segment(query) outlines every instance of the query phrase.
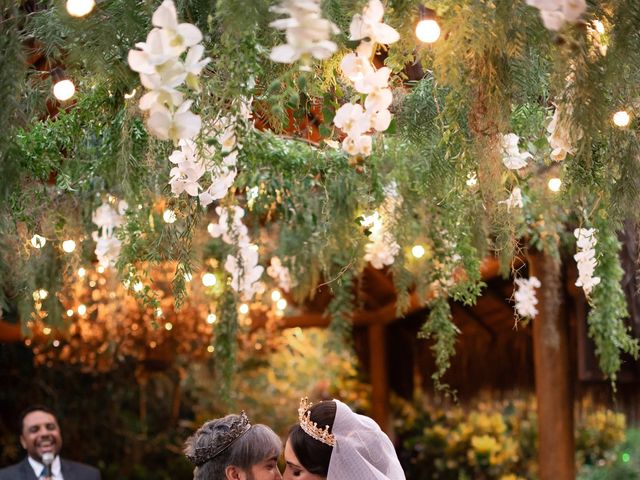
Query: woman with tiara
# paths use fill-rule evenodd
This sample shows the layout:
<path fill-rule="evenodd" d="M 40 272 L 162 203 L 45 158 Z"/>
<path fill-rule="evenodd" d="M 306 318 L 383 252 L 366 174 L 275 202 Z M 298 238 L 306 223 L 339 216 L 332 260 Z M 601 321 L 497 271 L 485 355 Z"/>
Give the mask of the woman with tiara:
<path fill-rule="evenodd" d="M 291 428 L 285 447 L 284 457 L 286 464 L 283 480 L 405 480 L 405 476 L 392 443 L 388 437 L 371 418 L 354 413 L 348 406 L 337 400 L 325 401 L 312 405 L 304 397 L 299 406 L 299 423 Z"/>

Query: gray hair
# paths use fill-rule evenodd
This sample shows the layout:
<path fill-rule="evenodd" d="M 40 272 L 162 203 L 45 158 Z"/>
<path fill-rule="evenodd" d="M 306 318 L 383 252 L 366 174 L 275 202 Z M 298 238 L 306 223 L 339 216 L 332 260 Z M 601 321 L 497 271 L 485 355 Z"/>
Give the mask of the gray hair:
<path fill-rule="evenodd" d="M 225 469 L 229 466 L 236 466 L 247 472 L 254 465 L 274 456 L 279 456 L 282 450 L 282 443 L 279 437 L 267 426 L 260 424 L 256 424 L 238 438 L 226 449 L 200 466 L 194 468 L 194 480 L 225 480 Z M 203 448 L 227 442 L 232 425 L 239 421 L 240 415 L 231 414 L 219 419 L 208 421 L 201 427 L 185 442 L 185 452 L 187 456 L 194 455 L 196 448 Z"/>

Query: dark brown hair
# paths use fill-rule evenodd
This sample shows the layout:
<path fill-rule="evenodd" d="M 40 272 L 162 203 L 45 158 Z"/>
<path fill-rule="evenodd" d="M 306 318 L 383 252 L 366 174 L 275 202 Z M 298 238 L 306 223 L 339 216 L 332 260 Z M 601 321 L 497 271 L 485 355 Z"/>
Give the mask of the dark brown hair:
<path fill-rule="evenodd" d="M 36 411 L 41 411 L 49 414 L 53 416 L 57 420 L 57 416 L 54 410 L 47 406 L 38 404 L 34 404 L 25 408 L 20 414 L 18 426 L 19 430 L 19 434 L 22 435 L 23 431 L 24 424 L 24 420 L 27 415 Z"/>
<path fill-rule="evenodd" d="M 316 440 L 304 432 L 305 431 L 297 424 L 290 429 L 288 440 L 297 458 L 305 469 L 313 474 L 326 477 L 328 474 L 329 465 L 333 447 Z M 309 409 L 310 413 L 310 419 L 317 424 L 319 428 L 323 428 L 328 425 L 331 432 L 334 423 L 336 412 L 336 403 L 333 401 L 324 401 L 314 405 Z"/>

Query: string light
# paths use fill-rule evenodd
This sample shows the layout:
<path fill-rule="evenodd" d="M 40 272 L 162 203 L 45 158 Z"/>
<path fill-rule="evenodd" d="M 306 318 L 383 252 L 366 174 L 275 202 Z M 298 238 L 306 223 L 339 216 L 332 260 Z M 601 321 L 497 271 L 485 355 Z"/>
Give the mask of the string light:
<path fill-rule="evenodd" d="M 133 285 L 134 292 L 140 293 L 144 288 L 144 285 L 140 282 L 138 282 Z"/>
<path fill-rule="evenodd" d="M 207 351 L 210 353 L 213 353 L 215 350 L 214 346 L 210 345 L 207 347 Z"/>
<path fill-rule="evenodd" d="M 173 326 L 171 322 L 166 322 L 168 323 L 165 323 L 164 327 L 167 331 L 171 331 L 173 327 Z"/>
<path fill-rule="evenodd" d="M 158 319 L 159 318 L 163 316 L 163 312 L 162 308 L 158 307 L 155 311 L 155 315 Z"/>
<path fill-rule="evenodd" d="M 561 179 L 554 177 L 555 178 L 551 178 L 548 182 L 548 188 L 553 192 L 557 192 L 560 190 L 562 183 Z"/>
<path fill-rule="evenodd" d="M 53 330 L 49 327 L 44 327 L 43 330 L 42 329 L 44 335 L 50 335 L 52 331 Z"/>
<path fill-rule="evenodd" d="M 249 311 L 249 306 L 245 303 L 244 303 L 240 305 L 239 309 L 239 313 L 244 315 L 248 313 Z"/>
<path fill-rule="evenodd" d="M 34 301 L 38 301 L 45 300 L 48 296 L 48 291 L 44 289 L 40 289 L 33 292 L 33 297 Z"/>
<path fill-rule="evenodd" d="M 43 247 L 46 243 L 46 237 L 45 239 L 42 235 L 34 234 L 30 241 L 31 244 L 34 248 L 39 249 Z"/>
<path fill-rule="evenodd" d="M 211 273 L 205 273 L 202 277 L 202 282 L 205 287 L 211 287 L 217 284 L 217 279 L 215 275 Z"/>
<path fill-rule="evenodd" d="M 214 313 L 209 313 L 206 320 L 208 324 L 213 324 L 216 322 L 217 318 L 216 314 Z"/>
<path fill-rule="evenodd" d="M 53 342 L 53 346 L 57 348 L 58 346 L 59 348 L 60 342 L 59 340 L 58 340 L 54 340 Z"/>
<path fill-rule="evenodd" d="M 287 305 L 287 303 L 286 299 L 282 298 L 276 302 L 276 305 L 277 309 L 282 311 L 286 309 Z"/>
<path fill-rule="evenodd" d="M 72 317 L 74 315 L 74 311 L 72 309 L 68 309 L 66 312 L 67 316 Z"/>
<path fill-rule="evenodd" d="M 77 311 L 80 316 L 85 315 L 87 311 L 87 307 L 83 304 L 81 304 L 77 307 Z"/>
<path fill-rule="evenodd" d="M 101 264 L 97 269 L 97 271 L 99 274 L 103 274 L 105 270 L 105 269 Z"/>
<path fill-rule="evenodd" d="M 63 251 L 67 253 L 71 253 L 75 250 L 76 246 L 76 242 L 70 239 L 68 240 L 63 241 L 62 246 Z"/>
<path fill-rule="evenodd" d="M 440 37 L 441 29 L 435 18 L 435 12 L 432 10 L 422 6 L 420 6 L 421 19 L 416 26 L 415 32 L 418 39 L 425 43 L 434 43 Z"/>
<path fill-rule="evenodd" d="M 67 0 L 66 5 L 67 12 L 72 16 L 77 17 L 82 17 L 90 13 L 93 9 L 95 5 L 95 0 Z"/>
<path fill-rule="evenodd" d="M 70 99 L 75 93 L 75 86 L 72 81 L 67 78 L 66 77 L 62 69 L 58 67 L 51 70 L 51 75 L 54 83 L 53 88 L 53 93 L 56 98 L 61 101 L 65 101 Z"/>
<path fill-rule="evenodd" d="M 631 120 L 629 113 L 623 110 L 616 112 L 613 116 L 613 123 L 617 126 L 623 128 L 628 126 Z"/>
<path fill-rule="evenodd" d="M 278 290 L 273 290 L 271 294 L 271 297 L 272 301 L 277 302 L 282 296 L 280 291 Z"/>
<path fill-rule="evenodd" d="M 174 223 L 177 219 L 176 215 L 174 211 L 170 209 L 166 209 L 163 213 L 163 219 L 165 223 L 170 224 Z"/>
<path fill-rule="evenodd" d="M 86 270 L 82 267 L 80 268 L 79 268 L 77 273 L 80 278 L 83 278 L 86 274 Z"/>
<path fill-rule="evenodd" d="M 414 257 L 414 258 L 418 259 L 422 258 L 425 254 L 426 253 L 425 248 L 421 245 L 415 245 L 414 247 L 413 245 L 411 252 Z"/>

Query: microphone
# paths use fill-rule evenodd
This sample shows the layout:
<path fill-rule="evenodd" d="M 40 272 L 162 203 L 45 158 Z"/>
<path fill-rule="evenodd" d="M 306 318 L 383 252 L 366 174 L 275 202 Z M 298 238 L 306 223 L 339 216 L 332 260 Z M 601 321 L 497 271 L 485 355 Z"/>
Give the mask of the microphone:
<path fill-rule="evenodd" d="M 44 465 L 44 474 L 45 478 L 50 478 L 52 474 L 51 470 L 51 466 L 53 462 L 54 458 L 54 454 L 51 452 L 45 452 L 42 456 L 42 461 Z"/>

